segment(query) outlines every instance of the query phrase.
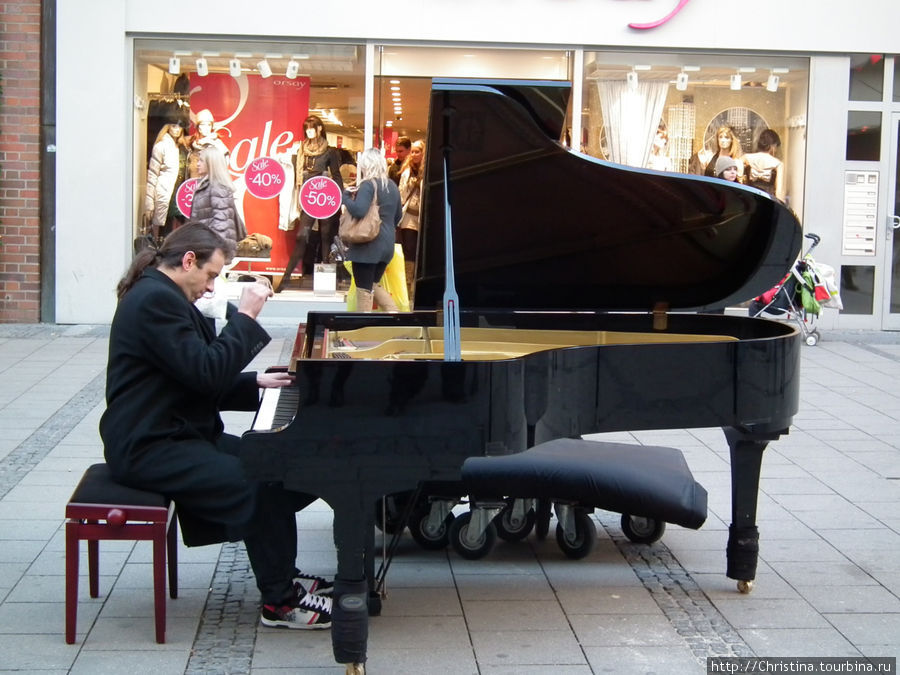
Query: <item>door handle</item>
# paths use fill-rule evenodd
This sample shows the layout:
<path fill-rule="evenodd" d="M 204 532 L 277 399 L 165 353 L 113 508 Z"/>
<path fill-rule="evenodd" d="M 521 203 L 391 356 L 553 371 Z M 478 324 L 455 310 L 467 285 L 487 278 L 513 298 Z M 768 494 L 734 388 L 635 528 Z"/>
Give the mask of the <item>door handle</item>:
<path fill-rule="evenodd" d="M 893 235 L 893 231 L 900 229 L 900 216 L 896 215 L 889 215 L 888 218 L 888 226 L 886 230 L 886 237 L 889 241 Z"/>

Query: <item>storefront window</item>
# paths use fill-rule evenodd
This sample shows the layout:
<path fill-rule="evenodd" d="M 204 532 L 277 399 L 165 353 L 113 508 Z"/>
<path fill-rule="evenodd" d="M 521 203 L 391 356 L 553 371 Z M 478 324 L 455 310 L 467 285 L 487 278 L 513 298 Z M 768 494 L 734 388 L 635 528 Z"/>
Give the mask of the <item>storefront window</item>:
<path fill-rule="evenodd" d="M 781 141 L 774 152 L 784 172 L 784 192 L 780 196 L 799 213 L 802 205 L 808 84 L 808 64 L 807 60 L 727 56 L 597 52 L 585 54 L 582 152 L 613 162 L 651 169 L 712 176 L 719 153 L 743 155 L 758 152 L 760 137 Z M 744 167 L 742 160 L 740 181 L 746 182 Z"/>
<path fill-rule="evenodd" d="M 884 93 L 884 56 L 879 54 L 872 55 L 852 55 L 850 61 L 849 84 L 849 100 L 856 101 L 882 101 Z"/>
<path fill-rule="evenodd" d="M 863 161 L 879 161 L 880 157 L 881 131 L 881 113 L 870 111 L 849 111 L 848 116 L 846 152 L 846 160 Z"/>
<path fill-rule="evenodd" d="M 304 120 L 313 115 L 322 121 L 329 154 L 337 158 L 337 166 L 355 160 L 355 153 L 363 148 L 365 63 L 363 46 L 348 44 L 318 44 L 295 42 L 209 41 L 181 39 L 159 40 L 135 39 L 134 200 L 136 247 L 147 241 L 141 236 L 162 237 L 190 217 L 192 191 L 202 173 L 196 162 L 203 147 L 217 147 L 225 157 L 234 192 L 234 200 L 247 234 L 263 245 L 236 251 L 239 257 L 249 259 L 235 267 L 265 273 L 282 273 L 296 244 L 299 221 L 297 192 L 303 169 L 297 155 L 304 136 Z M 314 226 L 306 248 L 308 260 L 298 261 L 297 273 L 317 262 L 326 246 L 316 238 L 320 229 Z"/>
<path fill-rule="evenodd" d="M 376 137 L 376 145 L 381 138 L 389 160 L 394 157 L 394 143 L 399 136 L 407 136 L 413 141 L 426 139 L 432 77 L 564 80 L 570 80 L 570 55 L 566 51 L 548 50 L 394 46 L 380 47 L 376 59 L 376 92 L 374 128 L 382 134 Z"/>

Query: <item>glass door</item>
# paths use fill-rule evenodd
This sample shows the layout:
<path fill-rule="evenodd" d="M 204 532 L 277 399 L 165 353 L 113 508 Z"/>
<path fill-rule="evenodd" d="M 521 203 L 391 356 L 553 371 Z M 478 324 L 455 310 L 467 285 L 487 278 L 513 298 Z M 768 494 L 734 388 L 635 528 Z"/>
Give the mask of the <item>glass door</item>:
<path fill-rule="evenodd" d="M 900 113 L 893 113 L 891 117 L 891 151 L 888 180 L 889 190 L 885 233 L 886 239 L 884 269 L 885 286 L 884 291 L 885 303 L 882 328 L 886 330 L 900 330 Z"/>

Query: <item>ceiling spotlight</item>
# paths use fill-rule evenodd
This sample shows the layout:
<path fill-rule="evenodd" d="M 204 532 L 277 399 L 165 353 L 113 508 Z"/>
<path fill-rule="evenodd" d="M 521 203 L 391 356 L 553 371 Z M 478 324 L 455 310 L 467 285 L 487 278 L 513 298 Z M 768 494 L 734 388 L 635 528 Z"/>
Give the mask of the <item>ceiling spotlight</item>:
<path fill-rule="evenodd" d="M 780 78 L 777 74 L 771 73 L 768 78 L 766 84 L 766 90 L 770 92 L 776 92 L 779 86 Z"/>
<path fill-rule="evenodd" d="M 208 63 L 205 57 L 201 57 L 196 60 L 195 64 L 196 66 L 196 71 L 199 76 L 204 77 L 208 75 Z"/>
<path fill-rule="evenodd" d="M 686 72 L 682 71 L 676 75 L 676 82 L 675 86 L 677 91 L 684 91 L 687 89 L 689 76 Z"/>
<path fill-rule="evenodd" d="M 229 72 L 231 76 L 235 78 L 240 77 L 242 72 L 241 63 L 238 58 L 233 58 L 229 60 Z"/>
<path fill-rule="evenodd" d="M 638 86 L 638 76 L 636 71 L 632 70 L 626 74 L 626 82 L 628 90 L 632 91 L 636 91 Z"/>
<path fill-rule="evenodd" d="M 294 79 L 298 76 L 300 64 L 297 61 L 292 59 L 288 62 L 285 73 L 285 76 L 290 79 Z"/>
<path fill-rule="evenodd" d="M 267 78 L 272 76 L 272 70 L 267 60 L 264 58 L 256 64 L 258 71 L 262 78 Z"/>
<path fill-rule="evenodd" d="M 730 76 L 730 89 L 737 91 L 742 88 L 742 77 L 739 73 L 735 73 Z"/>
<path fill-rule="evenodd" d="M 180 74 L 181 70 L 180 58 L 176 56 L 171 56 L 169 60 L 168 72 L 171 74 L 176 75 Z"/>

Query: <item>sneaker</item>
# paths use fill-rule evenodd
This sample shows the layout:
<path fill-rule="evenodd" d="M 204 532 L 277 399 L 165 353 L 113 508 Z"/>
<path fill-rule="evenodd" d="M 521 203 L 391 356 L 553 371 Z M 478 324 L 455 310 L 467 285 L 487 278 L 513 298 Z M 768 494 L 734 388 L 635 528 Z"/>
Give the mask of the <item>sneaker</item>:
<path fill-rule="evenodd" d="M 319 576 L 304 573 L 296 569 L 292 580 L 295 591 L 300 598 L 304 593 L 302 591 L 318 595 L 330 596 L 333 590 L 333 582 Z"/>
<path fill-rule="evenodd" d="M 310 630 L 325 629 L 331 627 L 331 613 L 332 603 L 330 598 L 308 593 L 297 600 L 297 606 L 288 606 L 264 605 L 261 614 L 261 624 L 271 627 Z"/>

